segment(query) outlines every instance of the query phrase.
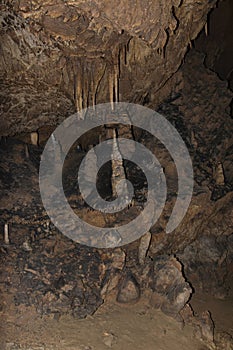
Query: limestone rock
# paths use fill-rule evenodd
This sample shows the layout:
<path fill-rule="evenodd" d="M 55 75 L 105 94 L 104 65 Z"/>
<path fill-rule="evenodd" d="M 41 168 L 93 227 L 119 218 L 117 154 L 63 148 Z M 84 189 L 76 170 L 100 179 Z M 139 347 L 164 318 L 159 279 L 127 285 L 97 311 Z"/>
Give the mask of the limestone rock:
<path fill-rule="evenodd" d="M 182 272 L 182 266 L 174 257 L 162 256 L 156 259 L 154 263 L 153 270 L 153 274 L 151 278 L 150 286 L 153 292 L 151 296 L 151 303 L 154 307 L 159 308 L 165 313 L 176 318 L 179 317 L 179 312 L 182 310 L 189 299 L 192 292 L 190 285 L 186 281 Z"/>
<path fill-rule="evenodd" d="M 132 6 L 131 1 L 121 0 L 114 7 L 108 0 L 74 1 L 58 0 L 38 1 L 31 6 L 25 1 L 16 1 L 8 0 L 3 2 L 0 15 L 1 37 L 0 78 L 4 82 L 1 86 L 0 96 L 4 106 L 0 120 L 0 135 L 12 135 L 17 132 L 34 131 L 44 125 L 56 125 L 73 113 L 89 106 L 93 106 L 98 102 L 118 100 L 118 96 L 124 101 L 158 103 L 162 99 L 157 93 L 178 69 L 190 43 L 199 33 L 206 23 L 207 15 L 217 1 L 176 0 L 160 1 L 139 0 Z"/>
<path fill-rule="evenodd" d="M 117 301 L 120 303 L 126 303 L 135 302 L 139 299 L 140 295 L 140 289 L 138 284 L 135 278 L 132 274 L 127 274 L 120 282 L 119 289 L 117 297 Z"/>

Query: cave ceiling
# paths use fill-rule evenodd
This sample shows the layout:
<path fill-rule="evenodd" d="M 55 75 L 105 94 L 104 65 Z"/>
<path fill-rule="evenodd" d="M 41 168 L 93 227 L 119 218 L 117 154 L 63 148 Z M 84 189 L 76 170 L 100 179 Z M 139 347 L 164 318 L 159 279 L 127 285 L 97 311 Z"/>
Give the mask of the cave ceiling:
<path fill-rule="evenodd" d="M 0 60 L 0 76 L 1 82 L 0 95 L 1 103 L 0 136 L 13 135 L 17 133 L 34 131 L 43 125 L 56 125 L 76 111 L 97 103 L 113 101 L 124 101 L 151 105 L 154 106 L 158 100 L 158 93 L 180 66 L 188 47 L 205 25 L 209 11 L 217 4 L 215 0 L 139 0 L 135 1 L 123 0 L 116 2 L 105 0 L 86 1 L 78 0 L 39 0 L 35 1 L 14 0 L 10 1 L 1 1 L 0 23 L 1 27 Z"/>

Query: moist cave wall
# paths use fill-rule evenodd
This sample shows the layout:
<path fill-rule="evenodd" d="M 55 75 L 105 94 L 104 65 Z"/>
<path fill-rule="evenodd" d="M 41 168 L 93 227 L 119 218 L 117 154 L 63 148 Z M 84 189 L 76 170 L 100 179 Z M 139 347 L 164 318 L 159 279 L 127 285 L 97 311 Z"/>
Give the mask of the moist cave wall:
<path fill-rule="evenodd" d="M 134 4 L 134 12 L 130 2 L 121 0 L 117 6 L 107 1 L 36 1 L 1 1 L 0 86 L 1 113 L 0 120 L 0 179 L 1 275 L 0 280 L 2 304 L 0 311 L 5 324 L 20 314 L 24 317 L 33 309 L 42 317 L 51 317 L 58 321 L 65 315 L 70 315 L 75 319 L 82 319 L 94 314 L 105 304 L 135 305 L 144 299 L 148 308 L 161 311 L 178 322 L 194 328 L 195 337 L 209 349 L 230 349 L 233 345 L 232 317 L 223 326 L 207 302 L 211 299 L 233 308 L 233 209 L 232 76 L 233 63 L 232 40 L 232 4 L 231 0 L 215 1 L 176 0 L 147 2 L 139 1 Z M 192 198 L 186 214 L 175 230 L 167 235 L 166 227 L 177 199 L 179 181 L 176 166 L 166 147 L 148 132 L 132 125 L 130 118 L 126 113 L 126 125 L 117 121 L 117 110 L 113 103 L 128 102 L 147 107 L 163 116 L 179 132 L 191 156 L 194 179 Z M 91 236 L 86 244 L 81 244 L 61 233 L 51 220 L 42 202 L 39 185 L 39 175 L 42 153 L 50 136 L 54 134 L 58 152 L 51 153 L 51 162 L 64 160 L 63 175 L 63 187 L 68 202 L 74 213 L 86 222 L 99 228 L 114 227 L 117 234 L 106 238 L 108 248 L 96 248 Z M 166 202 L 159 218 L 142 237 L 122 246 L 116 227 L 128 223 L 143 213 L 148 195 L 148 183 L 142 170 L 135 164 L 122 158 L 118 140 L 120 136 L 140 143 L 156 155 L 162 170 L 157 172 L 156 182 L 159 187 L 161 172 L 165 175 L 167 190 Z M 134 186 L 133 201 L 122 210 L 115 213 L 105 214 L 89 206 L 80 193 L 78 173 L 81 162 L 95 145 L 114 139 L 112 151 L 117 160 L 109 161 L 98 170 L 97 188 L 103 199 L 109 203 L 117 198 L 116 185 L 120 179 L 128 179 Z M 75 142 L 65 157 L 59 143 L 59 134 L 53 133 L 59 124 L 75 113 L 83 120 L 88 117 L 83 110 L 106 102 L 111 104 L 111 113 L 115 121 L 113 125 L 104 124 L 86 133 Z M 3 329 L 2 343 L 8 349 L 15 349 L 12 339 L 24 350 L 25 342 L 13 337 L 6 326 L 1 325 Z M 58 192 L 50 198 L 58 208 L 60 217 L 65 216 Z M 86 179 L 97 170 L 98 156 L 87 168 Z M 73 223 L 65 218 L 68 229 Z"/>

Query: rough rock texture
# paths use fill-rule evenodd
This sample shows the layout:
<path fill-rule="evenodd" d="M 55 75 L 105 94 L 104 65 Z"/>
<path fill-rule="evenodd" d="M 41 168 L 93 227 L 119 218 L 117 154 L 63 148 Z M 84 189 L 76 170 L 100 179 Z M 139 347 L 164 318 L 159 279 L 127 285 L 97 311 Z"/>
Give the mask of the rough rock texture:
<path fill-rule="evenodd" d="M 224 0 L 219 3 L 215 11 L 211 12 L 208 23 L 207 30 L 208 34 L 207 37 L 203 31 L 198 39 L 195 44 L 195 47 L 205 53 L 206 55 L 205 63 L 207 67 L 213 70 L 218 73 L 221 78 L 229 81 L 229 86 L 233 91 L 233 64 L 232 60 L 233 52 L 232 37 L 233 25 L 232 21 L 233 11 L 233 4 L 231 0 Z"/>
<path fill-rule="evenodd" d="M 189 149 L 193 162 L 195 178 L 195 184 L 192 202 L 185 218 L 176 230 L 169 235 L 164 232 L 171 208 L 175 202 L 177 185 L 173 162 L 165 149 L 159 149 L 159 159 L 163 166 L 167 180 L 169 193 L 162 217 L 151 230 L 151 240 L 149 247 L 144 250 L 144 260 L 138 254 L 141 242 L 137 241 L 121 249 L 99 250 L 82 247 L 60 234 L 50 222 L 41 202 L 38 186 L 38 167 L 42 148 L 29 144 L 24 134 L 20 139 L 6 139 L 1 141 L 0 155 L 1 163 L 0 204 L 2 229 L 5 223 L 9 223 L 10 246 L 1 241 L 1 260 L 5 267 L 5 271 L 1 277 L 1 292 L 3 296 L 8 294 L 16 304 L 35 305 L 39 312 L 56 314 L 71 313 L 77 317 L 83 317 L 94 312 L 103 301 L 111 295 L 115 297 L 123 290 L 125 301 L 134 301 L 149 288 L 153 296 L 152 303 L 174 317 L 178 317 L 189 299 L 193 288 L 201 289 L 223 298 L 227 294 L 228 281 L 232 279 L 233 264 L 232 243 L 232 155 L 232 123 L 227 109 L 231 96 L 224 83 L 213 73 L 204 68 L 201 55 L 193 51 L 187 56 L 185 64 L 175 78 L 176 88 L 167 100 L 160 105 L 159 110 L 179 130 Z M 77 168 L 85 153 L 74 148 L 68 158 L 67 170 L 69 177 L 65 175 L 64 187 L 69 201 L 75 212 L 86 220 L 90 220 L 101 227 L 105 227 L 115 220 L 122 223 L 138 213 L 138 206 L 127 209 L 125 217 L 119 214 L 115 217 L 105 217 L 101 214 L 93 213 L 79 198 L 75 181 Z M 215 167 L 219 162 L 223 164 L 225 177 L 222 185 L 217 181 Z M 141 134 L 140 141 L 149 147 L 155 147 L 155 142 L 146 134 Z M 138 193 L 142 196 L 144 188 L 138 188 Z M 197 73 L 191 80 L 192 70 Z M 206 128 L 202 127 L 204 121 Z"/>
<path fill-rule="evenodd" d="M 182 272 L 182 265 L 173 257 L 161 256 L 156 259 L 152 268 L 153 270 L 151 281 L 150 280 L 149 285 L 153 292 L 151 298 L 151 303 L 154 307 L 159 308 L 166 314 L 177 318 L 181 317 L 180 313 L 190 298 L 192 290 L 188 282 L 186 282 Z"/>
<path fill-rule="evenodd" d="M 82 318 L 94 313 L 105 300 L 112 297 L 123 303 L 135 302 L 144 294 L 149 296 L 151 306 L 161 309 L 164 313 L 188 323 L 189 318 L 203 339 L 213 343 L 213 322 L 208 311 L 195 318 L 188 302 L 196 288 L 223 299 L 227 294 L 233 274 L 233 145 L 232 136 L 233 126 L 229 107 L 233 96 L 225 83 L 203 65 L 204 56 L 193 50 L 184 58 L 187 48 L 205 25 L 208 12 L 217 1 L 205 0 L 133 1 L 121 1 L 117 4 L 104 0 L 88 1 L 43 0 L 32 1 L 1 1 L 0 88 L 1 111 L 0 122 L 0 136 L 11 136 L 1 139 L 0 148 L 0 224 L 3 232 L 4 224 L 9 224 L 10 245 L 1 235 L 0 256 L 1 265 L 5 267 L 0 276 L 1 310 L 6 312 L 9 301 L 19 307 L 35 306 L 40 314 L 52 314 L 57 320 L 61 314 L 71 314 L 75 317 Z M 161 218 L 151 229 L 146 238 L 119 249 L 100 250 L 81 246 L 65 237 L 51 224 L 41 202 L 38 183 L 38 169 L 43 146 L 57 124 L 73 113 L 97 102 L 130 101 L 154 107 L 176 127 L 188 147 L 193 163 L 195 184 L 191 203 L 186 217 L 173 233 L 165 234 L 165 228 L 176 199 L 177 189 L 177 173 L 170 155 L 148 134 L 134 128 L 133 137 L 156 153 L 165 173 L 168 189 L 167 201 Z M 85 220 L 103 227 L 116 223 L 124 223 L 138 215 L 144 204 L 146 188 L 140 185 L 145 179 L 130 164 L 126 164 L 126 176 L 135 181 L 136 202 L 126 210 L 123 217 L 119 214 L 106 217 L 101 213 L 93 213 L 79 196 L 76 182 L 78 166 L 89 147 L 99 142 L 98 135 L 89 134 L 80 141 L 81 149 L 73 149 L 66 160 L 64 186 L 67 197 L 73 210 Z M 216 338 L 219 349 L 232 347 L 232 338 L 225 333 Z M 28 132 L 39 130 L 39 147 L 30 144 Z M 109 173 L 107 168 L 102 171 L 105 178 L 104 185 L 99 185 L 105 196 L 109 188 L 107 178 Z M 120 129 L 122 135 L 132 137 L 128 129 Z"/>
<path fill-rule="evenodd" d="M 48 0 L 48 1 L 5 0 L 1 2 L 0 25 L 1 23 L 0 70 L 1 87 L 0 94 L 1 102 L 0 135 L 11 135 L 25 131 L 34 131 L 44 125 L 55 125 L 75 111 L 95 103 L 116 100 L 154 104 L 161 99 L 160 90 L 179 67 L 190 43 L 195 38 L 206 23 L 208 11 L 215 5 L 216 0 L 205 0 L 201 1 L 191 0 L 148 1 L 140 0 L 134 2 L 122 0 L 116 4 L 107 0 L 83 1 Z"/>
<path fill-rule="evenodd" d="M 186 58 L 186 62 L 177 75 L 176 89 L 177 93 L 173 95 L 172 100 L 160 106 L 159 112 L 167 117 L 170 122 L 179 130 L 188 147 L 193 163 L 195 185 L 194 186 L 193 197 L 187 215 L 177 229 L 171 235 L 165 235 L 163 231 L 163 223 L 154 227 L 151 247 L 153 253 L 163 252 L 164 247 L 174 253 L 186 246 L 196 238 L 198 234 L 209 233 L 228 235 L 232 234 L 232 205 L 230 204 L 232 196 L 232 128 L 233 124 L 229 114 L 229 105 L 233 94 L 227 88 L 227 84 L 219 79 L 213 72 L 205 69 L 201 62 L 204 58 L 193 50 Z M 175 171 L 170 162 L 164 167 L 168 185 L 173 191 L 177 190 L 174 183 Z M 216 167 L 219 162 L 224 166 L 225 181 L 223 185 L 218 185 L 216 180 Z M 166 156 L 162 154 L 161 158 L 167 163 Z M 217 213 L 223 217 L 214 219 Z M 169 213 L 169 206 L 166 211 Z M 195 71 L 195 75 L 191 72 Z"/>
<path fill-rule="evenodd" d="M 185 274 L 190 282 L 198 289 L 216 296 L 220 298 L 224 298 L 227 291 L 226 281 L 229 281 L 232 275 L 232 269 L 231 267 L 233 255 L 232 235 L 225 235 L 220 233 L 217 236 L 213 233 L 202 235 L 200 234 L 197 240 L 196 240 L 190 245 L 185 248 L 183 253 L 178 255 L 185 267 Z"/>

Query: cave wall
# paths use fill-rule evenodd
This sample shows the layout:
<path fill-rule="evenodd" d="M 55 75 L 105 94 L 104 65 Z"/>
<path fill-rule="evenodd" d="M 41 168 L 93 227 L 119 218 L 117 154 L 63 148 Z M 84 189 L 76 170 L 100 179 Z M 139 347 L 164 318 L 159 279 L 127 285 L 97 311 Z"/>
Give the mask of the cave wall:
<path fill-rule="evenodd" d="M 198 50 L 200 50 L 206 54 L 205 62 L 206 66 L 214 71 L 219 75 L 222 80 L 229 80 L 229 87 L 233 90 L 233 20 L 233 2 L 230 0 L 224 0 L 219 2 L 215 10 L 209 14 L 208 25 L 208 33 L 207 37 L 203 31 L 196 41 L 195 45 Z"/>
<path fill-rule="evenodd" d="M 121 1 L 117 4 L 107 1 L 52 1 L 23 1 L 9 0 L 1 2 L 1 16 L 0 73 L 1 85 L 0 96 L 1 102 L 0 135 L 12 135 L 25 131 L 34 131 L 43 125 L 56 125 L 69 115 L 76 111 L 99 102 L 124 101 L 139 103 L 155 106 L 164 96 L 159 93 L 169 79 L 180 66 L 188 47 L 204 26 L 210 9 L 214 7 L 216 1 L 177 0 L 161 1 L 138 1 L 133 4 L 129 1 Z"/>

